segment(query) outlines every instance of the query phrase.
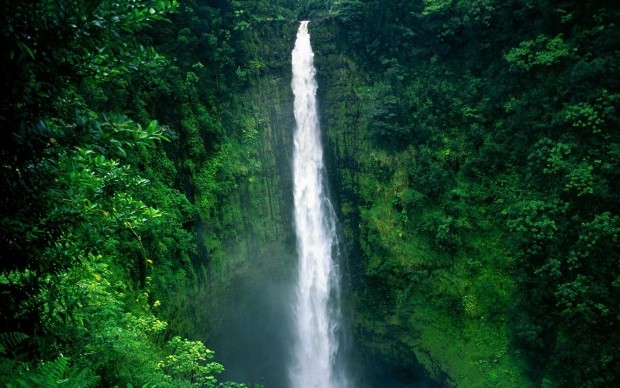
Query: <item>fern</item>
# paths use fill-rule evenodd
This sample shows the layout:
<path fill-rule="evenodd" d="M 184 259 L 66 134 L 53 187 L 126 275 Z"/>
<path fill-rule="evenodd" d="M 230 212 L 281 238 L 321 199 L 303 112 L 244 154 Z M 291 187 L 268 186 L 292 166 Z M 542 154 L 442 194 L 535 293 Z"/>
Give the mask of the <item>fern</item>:
<path fill-rule="evenodd" d="M 3 386 L 7 379 L 11 379 L 15 374 L 18 367 L 18 362 L 13 359 L 3 358 L 5 357 L 0 357 L 0 386 Z"/>
<path fill-rule="evenodd" d="M 22 349 L 25 341 L 26 341 L 30 338 L 27 334 L 19 332 L 0 332 L 0 357 L 6 356 L 22 361 L 25 357 L 25 353 Z"/>
<path fill-rule="evenodd" d="M 32 387 L 53 388 L 57 387 L 62 383 L 63 377 L 67 371 L 68 367 L 68 358 L 64 357 L 60 357 L 55 360 L 44 364 L 28 374 L 24 374 L 15 378 L 5 386 L 9 388 L 24 387 Z"/>
<path fill-rule="evenodd" d="M 38 369 L 36 374 L 30 377 L 36 385 L 40 387 L 51 388 L 57 387 L 68 369 L 68 358 L 64 357 L 60 357 L 55 360 L 44 364 Z"/>
<path fill-rule="evenodd" d="M 18 332 L 0 332 L 0 385 L 4 385 L 7 381 L 12 381 L 16 375 L 19 375 L 19 371 L 28 357 L 27 346 L 26 342 L 30 337 L 24 333 Z"/>

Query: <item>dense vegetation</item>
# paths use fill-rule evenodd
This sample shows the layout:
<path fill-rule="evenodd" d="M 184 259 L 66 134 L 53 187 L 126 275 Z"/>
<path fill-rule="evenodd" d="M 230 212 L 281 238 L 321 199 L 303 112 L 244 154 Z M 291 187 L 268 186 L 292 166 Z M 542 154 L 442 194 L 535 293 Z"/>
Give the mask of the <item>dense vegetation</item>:
<path fill-rule="evenodd" d="M 361 259 L 356 290 L 356 335 L 369 352 L 379 352 L 399 364 L 418 358 L 446 384 L 469 386 L 614 386 L 620 378 L 620 363 L 617 357 L 620 289 L 618 189 L 619 153 L 618 109 L 619 99 L 619 7 L 598 1 L 338 1 L 333 7 L 316 55 L 323 82 L 324 117 L 337 171 L 333 180 L 339 191 L 342 217 L 353 254 Z"/>
<path fill-rule="evenodd" d="M 234 92 L 246 86 L 254 67 L 245 40 L 251 22 L 279 6 L 256 2 L 186 2 L 181 6 L 175 0 L 119 2 L 104 0 L 82 1 L 42 1 L 33 2 L 11 1 L 2 2 L 2 96 L 0 118 L 4 139 L 1 145 L 0 299 L 0 384 L 11 386 L 124 386 L 130 384 L 168 386 L 214 386 L 222 365 L 211 361 L 213 354 L 200 340 L 204 327 L 191 318 L 187 300 L 205 288 L 208 266 L 218 267 L 226 260 L 223 244 L 234 242 L 240 230 L 261 227 L 237 222 L 240 218 L 234 190 L 242 184 L 247 196 L 261 189 L 265 181 L 259 179 L 257 135 L 252 111 L 233 116 L 237 102 Z M 262 212 L 267 197 L 262 194 L 247 206 Z"/>
<path fill-rule="evenodd" d="M 0 235 L 0 384 L 11 386 L 65 385 L 70 386 L 214 386 L 222 367 L 203 343 L 233 327 L 229 303 L 243 303 L 241 289 L 254 294 L 288 277 L 294 244 L 290 228 L 290 52 L 298 15 L 310 18 L 332 185 L 347 247 L 355 348 L 366 375 L 358 383 L 410 385 L 420 362 L 430 376 L 444 386 L 616 386 L 620 379 L 620 241 L 620 138 L 618 114 L 620 99 L 620 8 L 606 1 L 393 0 L 201 1 L 8 0 L 0 8 L 2 97 L 0 103 Z M 248 357 L 278 360 L 281 344 L 269 339 L 274 355 L 243 352 Z"/>

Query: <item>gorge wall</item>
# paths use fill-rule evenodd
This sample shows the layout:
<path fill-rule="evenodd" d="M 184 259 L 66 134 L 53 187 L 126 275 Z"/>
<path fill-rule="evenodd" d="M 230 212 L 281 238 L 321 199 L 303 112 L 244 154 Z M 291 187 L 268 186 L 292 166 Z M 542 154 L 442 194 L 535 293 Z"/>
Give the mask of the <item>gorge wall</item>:
<path fill-rule="evenodd" d="M 429 376 L 440 385 L 489 383 L 513 385 L 524 381 L 517 363 L 509 351 L 507 330 L 503 322 L 513 282 L 508 278 L 505 260 L 495 262 L 490 258 L 500 256 L 503 249 L 492 231 L 478 231 L 476 239 L 485 240 L 484 248 L 463 252 L 451 247 L 448 235 L 440 244 L 428 236 L 429 222 L 440 223 L 441 214 L 434 212 L 432 220 L 419 221 L 413 214 L 420 215 L 425 196 L 433 195 L 431 187 L 420 179 L 438 171 L 422 172 L 418 178 L 412 175 L 421 168 L 415 143 L 398 150 L 385 147 L 373 132 L 378 114 L 400 96 L 387 95 L 389 80 L 378 79 L 356 59 L 347 43 L 348 32 L 336 20 L 328 19 L 310 25 L 319 84 L 319 101 L 330 184 L 338 211 L 346 250 L 345 274 L 350 295 L 344 297 L 352 314 L 353 337 L 350 344 L 355 350 L 360 386 L 382 383 L 384 387 L 428 383 Z M 290 200 L 291 136 L 293 126 L 290 87 L 290 50 L 295 22 L 265 23 L 255 30 L 254 38 L 263 61 L 252 76 L 252 85 L 240 99 L 238 115 L 249 115 L 249 126 L 255 126 L 258 140 L 256 158 L 261 167 L 250 185 L 244 176 L 223 208 L 237 208 L 237 218 L 229 219 L 226 230 L 237 230 L 236 237 L 224 243 L 222 264 L 212 261 L 209 265 L 209 285 L 198 300 L 210 300 L 211 311 L 205 314 L 205 337 L 214 339 L 213 346 L 231 371 L 232 379 L 258 381 L 270 367 L 275 369 L 262 381 L 280 383 L 276 365 L 286 359 L 287 333 L 275 322 L 287 320 L 284 311 L 256 296 L 284 301 L 294 257 Z M 244 356 L 250 364 L 276 358 L 270 365 L 252 366 L 250 375 L 234 375 L 235 364 Z M 235 327 L 234 322 L 257 322 L 260 329 L 231 347 L 230 340 L 249 330 L 245 323 Z M 439 231 L 450 228 L 448 224 L 434 226 Z M 493 305 L 495 315 L 485 315 Z M 382 139 L 391 144 L 389 133 Z"/>
<path fill-rule="evenodd" d="M 291 170 L 293 122 L 290 55 L 299 19 L 309 19 L 317 71 L 319 111 L 330 188 L 343 242 L 343 315 L 353 334 L 340 342 L 349 350 L 353 386 L 590 387 L 619 386 L 620 255 L 620 101 L 619 6 L 608 1 L 280 0 L 37 1 L 35 7 L 18 0 L 7 0 L 1 4 L 2 84 L 0 162 L 0 319 L 0 385 L 148 386 L 195 386 L 230 380 L 275 387 L 285 386 L 292 339 L 290 306 L 296 261 Z"/>
<path fill-rule="evenodd" d="M 564 258 L 594 255 L 579 247 L 599 224 L 609 226 L 598 231 L 613 240 L 617 218 L 607 218 L 614 172 L 588 155 L 607 155 L 612 166 L 617 160 L 613 148 L 597 141 L 596 136 L 610 140 L 616 94 L 595 81 L 594 73 L 611 80 L 614 67 L 604 69 L 603 63 L 614 62 L 605 42 L 617 29 L 611 25 L 604 31 L 577 22 L 603 9 L 594 4 L 583 7 L 523 4 L 504 6 L 488 0 L 468 6 L 440 5 L 430 2 L 394 3 L 344 1 L 307 6 L 319 86 L 318 97 L 330 183 L 346 247 L 346 269 L 353 334 L 352 343 L 360 370 L 367 372 L 359 383 L 392 385 L 423 384 L 427 375 L 441 386 L 528 386 L 573 378 L 576 359 L 561 350 L 577 343 L 588 327 L 606 326 L 607 291 L 599 293 L 606 307 L 593 313 L 596 318 L 574 338 L 563 335 L 574 326 L 564 323 L 566 315 L 580 323 L 579 312 L 563 309 L 581 298 L 599 300 L 598 291 L 584 286 L 579 278 L 598 279 L 597 269 L 574 266 Z M 245 297 L 233 291 L 250 284 L 244 295 L 258 295 L 258 290 L 275 280 L 286 291 L 294 254 L 290 202 L 290 174 L 292 119 L 289 66 L 296 21 L 287 18 L 253 23 L 245 43 L 252 47 L 248 88 L 238 95 L 228 112 L 237 118 L 231 131 L 246 127 L 252 135 L 250 158 L 258 163 L 252 171 L 238 175 L 227 196 L 215 203 L 213 216 L 203 217 L 209 284 L 202 296 L 214 303 L 205 317 L 204 337 L 227 338 L 227 323 L 236 320 L 226 306 Z M 592 138 L 565 129 L 581 127 L 582 123 L 597 135 Z M 285 336 L 264 341 L 285 350 Z M 587 195 L 599 196 L 601 207 L 589 207 Z M 573 158 L 577 143 L 593 148 Z M 587 58 L 595 52 L 606 60 L 591 63 Z M 611 347 L 605 346 L 596 364 L 603 362 Z M 614 249 L 594 239 L 603 253 Z M 610 290 L 614 279 L 607 277 L 605 289 Z"/>

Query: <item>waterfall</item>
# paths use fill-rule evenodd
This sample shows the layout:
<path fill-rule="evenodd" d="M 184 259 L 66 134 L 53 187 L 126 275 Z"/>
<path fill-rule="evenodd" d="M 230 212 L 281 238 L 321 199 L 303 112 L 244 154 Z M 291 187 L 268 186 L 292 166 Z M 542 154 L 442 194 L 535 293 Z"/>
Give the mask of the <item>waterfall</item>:
<path fill-rule="evenodd" d="M 307 21 L 302 21 L 297 33 L 296 43 L 292 55 L 292 87 L 294 95 L 294 114 L 296 122 L 293 163 L 294 185 L 294 211 L 299 265 L 294 306 L 294 330 L 295 340 L 293 354 L 293 363 L 290 369 L 290 379 L 292 387 L 305 388 L 318 387 L 322 388 L 347 386 L 345 380 L 335 367 L 338 350 L 338 331 L 341 318 L 339 301 L 340 285 L 338 267 L 334 260 L 336 252 L 336 218 L 332 207 L 326 195 L 323 159 L 316 103 L 317 86 Z"/>

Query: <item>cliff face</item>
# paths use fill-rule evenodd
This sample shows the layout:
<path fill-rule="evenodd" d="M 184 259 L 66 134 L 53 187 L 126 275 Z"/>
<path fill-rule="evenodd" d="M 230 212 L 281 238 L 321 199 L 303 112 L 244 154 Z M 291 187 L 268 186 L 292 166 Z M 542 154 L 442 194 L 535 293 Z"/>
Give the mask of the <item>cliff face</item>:
<path fill-rule="evenodd" d="M 618 119 L 617 55 L 610 42 L 619 34 L 612 17 L 619 11 L 595 2 L 559 5 L 526 1 L 507 5 L 489 1 L 467 3 L 351 1 L 307 3 L 319 85 L 319 102 L 330 185 L 342 231 L 347 260 L 342 263 L 348 284 L 354 349 L 365 382 L 404 385 L 426 374 L 444 386 L 522 386 L 616 381 L 617 372 L 612 365 L 616 303 L 618 219 L 617 211 Z M 228 203 L 240 217 L 227 218 L 226 228 L 213 229 L 211 276 L 232 287 L 234 274 L 248 279 L 280 273 L 289 280 L 294 252 L 290 212 L 290 139 L 292 126 L 289 59 L 296 23 L 292 22 L 258 25 L 253 34 L 256 54 L 249 87 L 230 110 L 257 134 L 251 148 L 260 166 L 238 180 Z M 264 246 L 276 247 L 281 256 L 261 254 Z M 264 257 L 265 269 L 256 269 L 253 257 Z M 226 249 L 218 261 L 217 254 L 220 242 Z M 242 232 L 229 234 L 240 227 L 235 219 L 243 220 Z"/>
<path fill-rule="evenodd" d="M 254 24 L 244 43 L 251 52 L 255 53 L 244 76 L 248 86 L 232 99 L 231 103 L 226 109 L 232 123 L 228 129 L 232 134 L 244 134 L 238 147 L 247 151 L 237 158 L 228 195 L 219 199 L 212 212 L 201 218 L 206 267 L 204 282 L 189 308 L 201 323 L 199 335 L 218 350 L 217 358 L 228 366 L 223 379 L 266 384 L 268 386 L 287 386 L 288 351 L 291 338 L 289 325 L 293 272 L 296 260 L 292 208 L 292 178 L 291 173 L 292 137 L 294 125 L 290 56 L 297 27 L 297 22 L 281 20 L 265 20 Z"/>
<path fill-rule="evenodd" d="M 527 384 L 516 360 L 509 350 L 509 336 L 504 322 L 514 284 L 509 275 L 511 265 L 504 260 L 489 260 L 505 256 L 506 248 L 492 230 L 479 230 L 475 238 L 486 241 L 475 247 L 451 246 L 450 221 L 439 221 L 443 215 L 440 202 L 427 180 L 432 171 L 424 171 L 424 153 L 429 151 L 425 143 L 398 138 L 398 133 L 377 133 L 377 121 L 384 120 L 389 124 L 398 120 L 390 109 L 406 98 L 404 80 L 400 91 L 390 85 L 390 74 L 379 75 L 364 68 L 349 45 L 348 35 L 336 21 L 329 20 L 313 25 L 313 37 L 316 53 L 321 107 L 331 185 L 338 208 L 348 255 L 347 269 L 352 291 L 354 338 L 369 378 L 396 384 L 407 384 L 426 374 L 442 385 Z M 437 234 L 446 233 L 443 241 L 428 233 L 429 215 L 436 215 Z M 448 182 L 451 190 L 458 190 L 458 182 Z M 446 169 L 447 179 L 455 179 Z"/>
<path fill-rule="evenodd" d="M 57 381 L 63 376 L 89 381 L 86 386 L 195 382 L 196 370 L 206 379 L 221 368 L 197 363 L 209 354 L 203 344 L 176 338 L 206 339 L 225 363 L 231 379 L 285 386 L 290 336 L 289 312 L 296 259 L 292 217 L 291 159 L 293 119 L 290 57 L 299 15 L 309 18 L 318 75 L 321 118 L 333 202 L 338 211 L 346 255 L 341 265 L 350 290 L 345 300 L 352 328 L 351 351 L 359 368 L 359 386 L 407 386 L 426 374 L 445 386 L 620 386 L 620 331 L 620 198 L 620 67 L 619 5 L 600 0 L 568 1 L 313 0 L 84 2 L 81 6 L 32 6 L 18 0 L 3 2 L 3 83 L 7 92 L 0 107 L 0 126 L 7 131 L 1 146 L 0 295 L 5 332 L 0 332 L 0 382 Z"/>
<path fill-rule="evenodd" d="M 278 21 L 259 25 L 253 30 L 251 43 L 258 54 L 252 68 L 249 86 L 230 108 L 230 115 L 238 118 L 244 132 L 252 133 L 250 162 L 258 165 L 236 179 L 231 193 L 208 215 L 215 223 L 203 217 L 203 233 L 208 261 L 207 283 L 198 293 L 195 306 L 189 308 L 204 324 L 200 335 L 218 351 L 218 359 L 228 367 L 224 377 L 239 381 L 260 381 L 277 386 L 287 385 L 288 345 L 290 341 L 288 309 L 296 260 L 292 212 L 291 159 L 293 122 L 290 56 L 298 23 Z M 360 322 L 380 325 L 383 331 L 389 318 L 384 310 L 376 310 L 361 297 L 370 292 L 372 298 L 392 298 L 383 288 L 372 289 L 368 281 L 360 231 L 362 219 L 359 207 L 366 199 L 361 192 L 360 181 L 363 177 L 360 157 L 372 151 L 367 134 L 368 117 L 363 113 L 369 96 L 366 91 L 368 75 L 358 69 L 354 61 L 343 52 L 347 49 L 338 38 L 338 27 L 331 23 L 310 23 L 319 83 L 319 102 L 326 149 L 326 163 L 334 202 L 338 209 L 346 253 L 342 266 L 346 282 L 345 297 L 349 319 L 355 318 L 355 331 L 348 346 L 350 355 L 362 351 L 363 355 L 355 355 L 351 363 L 358 386 L 409 383 L 426 379 L 427 372 L 421 367 L 412 348 L 398 345 L 398 333 L 369 331 Z M 227 219 L 226 213 L 237 215 Z"/>
<path fill-rule="evenodd" d="M 279 303 L 290 300 L 281 294 L 289 293 L 295 259 L 294 232 L 292 228 L 291 143 L 294 124 L 290 83 L 290 56 L 297 23 L 282 22 L 260 26 L 253 35 L 262 63 L 257 64 L 250 87 L 239 100 L 237 111 L 249 116 L 258 129 L 257 158 L 260 164 L 260 172 L 251 185 L 240 182 L 230 206 L 239 207 L 241 218 L 246 225 L 244 238 L 231 241 L 221 272 L 212 261 L 210 268 L 212 281 L 227 285 L 214 293 L 210 287 L 209 298 L 213 300 L 215 310 L 212 336 L 216 336 L 216 344 L 224 363 L 233 368 L 239 361 L 241 350 L 256 346 L 256 338 L 247 338 L 245 344 L 236 343 L 232 346 L 237 349 L 229 360 L 230 338 L 239 336 L 231 331 L 231 322 L 248 320 L 265 329 L 261 334 L 268 348 L 255 353 L 281 360 L 281 367 L 271 362 L 272 373 L 265 381 L 285 385 L 278 377 L 277 370 L 286 377 L 288 329 L 276 321 L 287 322 L 287 307 L 265 304 L 262 299 L 271 293 Z M 420 365 L 413 347 L 400 344 L 403 335 L 417 329 L 407 325 L 394 334 L 389 327 L 390 314 L 384 303 L 393 296 L 367 276 L 363 247 L 369 244 L 361 233 L 363 217 L 360 211 L 361 204 L 374 201 L 374 197 L 366 197 L 359 180 L 369 179 L 376 171 L 363 173 L 366 157 L 373 152 L 368 131 L 369 118 L 365 111 L 370 98 L 368 74 L 360 70 L 353 59 L 345 54 L 348 49 L 339 36 L 338 26 L 329 22 L 311 23 L 311 34 L 316 51 L 315 58 L 319 83 L 319 101 L 326 153 L 325 158 L 334 202 L 339 210 L 346 253 L 342 266 L 347 285 L 345 297 L 350 317 L 355 328 L 351 343 L 351 354 L 362 350 L 363 356 L 355 356 L 351 363 L 360 385 L 409 383 L 426 379 L 427 371 Z M 240 306 L 263 305 L 263 310 L 250 317 Z M 435 378 L 444 379 L 444 374 L 433 360 Z M 259 370 L 258 366 L 245 364 L 240 369 Z M 380 300 L 381 310 L 365 298 Z M 380 325 L 378 330 L 369 330 L 365 325 Z M 243 324 L 236 328 L 240 333 L 248 329 Z M 259 364 L 260 355 L 247 364 Z M 244 253 L 237 250 L 249 243 Z M 234 372 L 230 377 L 240 380 Z"/>
<path fill-rule="evenodd" d="M 319 101 L 330 187 L 339 215 L 346 255 L 342 265 L 350 293 L 345 297 L 353 327 L 351 346 L 360 386 L 409 384 L 432 379 L 443 385 L 504 381 L 510 384 L 523 383 L 517 364 L 508 351 L 508 335 L 502 319 L 512 286 L 501 261 L 482 267 L 481 257 L 500 257 L 503 248 L 494 233 L 481 231 L 477 238 L 486 241 L 483 249 L 465 251 L 451 246 L 447 236 L 440 245 L 418 223 L 440 222 L 440 204 L 423 198 L 435 195 L 422 178 L 434 172 L 415 173 L 422 170 L 424 147 L 389 133 L 377 137 L 376 126 L 387 115 L 405 91 L 391 89 L 389 80 L 367 70 L 355 55 L 340 24 L 330 19 L 310 24 L 319 84 Z M 285 384 L 288 334 L 286 309 L 295 260 L 291 210 L 292 96 L 290 89 L 290 55 L 297 23 L 281 21 L 261 25 L 251 33 L 257 56 L 249 87 L 229 109 L 245 133 L 251 134 L 249 161 L 258 165 L 236 179 L 231 193 L 213 212 L 215 226 L 203 218 L 209 260 L 207 285 L 198 299 L 210 307 L 200 309 L 206 323 L 203 336 L 211 338 L 232 379 Z M 492 300 L 479 300 L 482 286 L 492 295 Z M 496 302 L 495 317 L 486 316 L 486 308 Z M 435 228 L 449 234 L 450 223 Z M 246 335 L 250 322 L 254 328 L 252 337 Z M 429 222 L 428 213 L 437 216 Z"/>
<path fill-rule="evenodd" d="M 619 8 L 595 2 L 557 4 L 524 1 L 507 5 L 493 0 L 468 3 L 345 1 L 336 3 L 314 29 L 320 96 L 332 184 L 349 253 L 355 338 L 364 355 L 374 355 L 410 369 L 418 359 L 436 380 L 461 386 L 604 385 L 618 381 L 618 363 L 611 362 L 617 340 L 617 299 L 619 218 L 617 205 L 618 117 L 617 51 L 608 44 L 619 34 L 614 20 Z"/>
<path fill-rule="evenodd" d="M 238 167 L 243 172 L 234 184 L 233 195 L 227 199 L 237 215 L 229 220 L 226 227 L 239 230 L 239 236 L 232 238 L 228 247 L 233 250 L 243 246 L 242 252 L 227 251 L 227 259 L 222 262 L 225 267 L 235 263 L 231 256 L 251 261 L 257 256 L 261 256 L 264 245 L 274 243 L 289 249 L 293 242 L 291 197 L 292 198 L 290 161 L 292 150 L 292 132 L 294 125 L 292 104 L 293 100 L 290 84 L 290 52 L 296 24 L 288 21 L 268 21 L 257 25 L 250 35 L 252 49 L 261 54 L 249 61 L 248 88 L 235 97 L 227 113 L 234 120 L 229 130 L 233 133 L 241 132 L 248 145 L 246 154 L 241 156 Z"/>

